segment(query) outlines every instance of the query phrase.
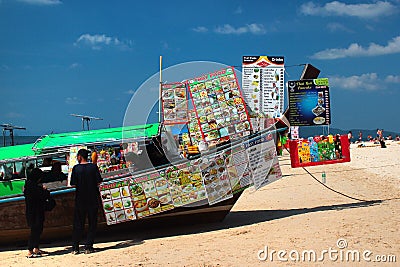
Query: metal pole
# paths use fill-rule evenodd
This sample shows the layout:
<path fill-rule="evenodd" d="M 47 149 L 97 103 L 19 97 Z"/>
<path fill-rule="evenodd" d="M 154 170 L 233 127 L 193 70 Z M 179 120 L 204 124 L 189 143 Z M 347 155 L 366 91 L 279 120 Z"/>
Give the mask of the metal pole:
<path fill-rule="evenodd" d="M 3 127 L 3 145 L 5 148 L 6 144 L 6 139 L 5 134 L 5 130 Z"/>
<path fill-rule="evenodd" d="M 84 132 L 84 126 L 85 128 L 84 123 L 84 118 L 82 118 L 82 129 Z"/>
<path fill-rule="evenodd" d="M 87 119 L 87 128 L 88 132 L 90 129 L 89 125 L 90 119 Z"/>
<path fill-rule="evenodd" d="M 13 129 L 8 130 L 10 131 L 11 145 L 12 146 L 14 146 L 14 138 Z"/>

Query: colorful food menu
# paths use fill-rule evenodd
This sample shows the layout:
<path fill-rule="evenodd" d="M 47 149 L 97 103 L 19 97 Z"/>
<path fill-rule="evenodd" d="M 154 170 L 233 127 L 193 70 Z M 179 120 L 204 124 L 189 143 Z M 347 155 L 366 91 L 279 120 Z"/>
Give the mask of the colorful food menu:
<path fill-rule="evenodd" d="M 129 186 L 132 197 L 134 207 L 138 218 L 145 217 L 154 214 L 173 209 L 174 207 L 171 196 L 169 187 L 166 179 L 160 176 L 159 172 L 155 171 L 155 172 L 150 173 L 139 176 L 133 178 L 133 183 Z"/>
<path fill-rule="evenodd" d="M 243 96 L 251 110 L 250 113 L 253 118 L 264 114 L 268 118 L 278 118 L 283 114 L 284 108 L 284 57 L 280 56 L 243 56 L 242 65 L 242 80 Z"/>
<path fill-rule="evenodd" d="M 312 166 L 327 164 L 333 164 L 337 163 L 350 162 L 350 155 L 349 144 L 347 135 L 337 135 L 335 136 L 330 135 L 326 136 L 320 136 L 310 137 L 307 139 L 303 139 L 293 140 L 289 141 L 291 164 L 293 168 L 299 167 Z"/>
<path fill-rule="evenodd" d="M 251 127 L 249 118 L 244 101 L 242 97 L 233 66 L 225 69 L 189 80 L 188 82 L 192 100 L 195 108 L 202 137 L 206 142 L 217 141 L 221 138 L 228 137 L 233 139 L 250 134 Z"/>
<path fill-rule="evenodd" d="M 192 204 L 207 199 L 210 206 L 230 198 L 237 192 L 253 184 L 258 189 L 271 182 L 281 178 L 279 163 L 277 159 L 274 142 L 271 135 L 265 135 L 251 139 L 243 144 L 232 147 L 218 153 L 202 157 L 193 161 L 138 175 L 127 178 L 101 183 L 100 191 L 107 224 L 114 224 L 142 218 L 178 207 Z M 321 146 L 321 152 L 326 148 Z"/>
<path fill-rule="evenodd" d="M 252 184 L 251 173 L 249 167 L 246 151 L 242 146 L 239 146 L 225 152 L 225 163 L 233 192 L 234 193 Z"/>
<path fill-rule="evenodd" d="M 281 178 L 282 175 L 277 156 L 275 144 L 272 135 L 268 134 L 254 139 L 243 144 L 246 150 L 247 155 L 250 169 L 251 171 L 255 189 L 257 190 L 266 185 Z"/>
<path fill-rule="evenodd" d="M 202 179 L 201 173 L 199 168 L 197 164 L 190 165 L 186 163 L 176 166 L 168 167 L 167 169 L 160 171 L 160 175 L 166 179 L 171 193 L 173 204 L 176 208 L 177 207 L 185 205 L 202 200 L 206 198 L 206 194 Z"/>
<path fill-rule="evenodd" d="M 304 126 L 325 125 L 329 125 L 331 122 L 330 109 L 329 82 L 327 78 L 319 78 L 321 79 L 308 80 L 290 81 L 288 82 L 289 102 L 289 121 L 292 126 Z"/>
<path fill-rule="evenodd" d="M 232 190 L 226 166 L 225 165 L 224 153 L 220 153 L 215 155 L 204 157 L 199 161 L 201 161 L 200 166 L 202 176 L 207 194 L 208 201 L 210 205 L 223 201 L 232 197 Z"/>
<path fill-rule="evenodd" d="M 130 179 L 118 180 L 120 181 L 106 182 L 102 183 L 100 187 L 100 192 L 104 210 L 105 214 L 106 221 L 108 225 L 114 224 L 122 222 L 136 219 L 136 217 L 129 188 L 130 183 Z"/>
<path fill-rule="evenodd" d="M 188 107 L 186 89 L 186 85 L 183 83 L 171 83 L 169 84 L 162 84 L 162 98 L 163 116 L 164 124 L 184 124 L 188 122 Z"/>
<path fill-rule="evenodd" d="M 190 111 L 189 114 L 189 122 L 188 127 L 191 141 L 193 145 L 198 145 L 200 141 L 204 140 L 203 139 L 198 121 L 197 116 L 195 111 Z"/>

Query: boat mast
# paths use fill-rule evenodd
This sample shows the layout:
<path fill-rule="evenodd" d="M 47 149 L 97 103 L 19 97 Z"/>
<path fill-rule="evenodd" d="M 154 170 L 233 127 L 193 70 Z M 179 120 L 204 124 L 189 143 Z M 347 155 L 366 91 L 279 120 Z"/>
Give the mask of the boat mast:
<path fill-rule="evenodd" d="M 161 101 L 162 91 L 162 56 L 160 56 L 159 63 L 159 102 L 158 100 L 159 104 L 159 113 L 158 111 L 159 117 L 159 121 L 161 124 L 161 114 L 162 116 L 161 111 L 162 113 L 161 107 L 161 103 L 162 99 Z"/>

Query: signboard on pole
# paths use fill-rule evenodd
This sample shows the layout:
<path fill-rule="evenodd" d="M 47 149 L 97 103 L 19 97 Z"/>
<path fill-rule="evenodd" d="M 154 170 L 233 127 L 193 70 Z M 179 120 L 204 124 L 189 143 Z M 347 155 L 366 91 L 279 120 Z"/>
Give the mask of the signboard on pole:
<path fill-rule="evenodd" d="M 290 81 L 288 82 L 289 106 L 289 121 L 291 126 L 304 126 L 327 125 L 331 124 L 330 98 L 329 91 L 329 82 L 327 78 L 319 78 L 321 79 Z"/>
<path fill-rule="evenodd" d="M 277 118 L 281 117 L 284 111 L 284 56 L 243 56 L 242 65 L 242 80 L 243 96 L 251 111 L 250 110 L 251 117 L 264 116 L 267 118 Z"/>

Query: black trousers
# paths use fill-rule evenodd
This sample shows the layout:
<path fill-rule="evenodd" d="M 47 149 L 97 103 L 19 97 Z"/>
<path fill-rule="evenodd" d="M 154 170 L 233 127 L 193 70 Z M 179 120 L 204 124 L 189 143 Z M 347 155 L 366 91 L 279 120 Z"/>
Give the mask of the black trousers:
<path fill-rule="evenodd" d="M 32 251 L 35 248 L 39 248 L 40 237 L 43 231 L 43 228 L 44 218 L 40 217 L 41 216 L 37 216 L 31 221 L 30 225 L 31 231 L 28 241 L 28 250 Z"/>
<path fill-rule="evenodd" d="M 88 231 L 85 246 L 85 248 L 92 248 L 94 243 L 95 236 L 97 227 L 97 223 L 98 207 L 75 207 L 74 216 L 72 240 L 73 242 L 73 250 L 79 250 L 79 244 L 83 235 L 85 227 L 85 222 L 87 216 L 88 219 Z"/>

